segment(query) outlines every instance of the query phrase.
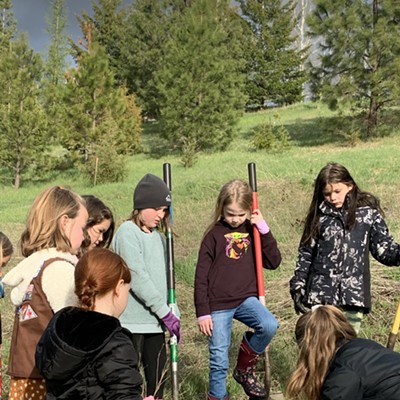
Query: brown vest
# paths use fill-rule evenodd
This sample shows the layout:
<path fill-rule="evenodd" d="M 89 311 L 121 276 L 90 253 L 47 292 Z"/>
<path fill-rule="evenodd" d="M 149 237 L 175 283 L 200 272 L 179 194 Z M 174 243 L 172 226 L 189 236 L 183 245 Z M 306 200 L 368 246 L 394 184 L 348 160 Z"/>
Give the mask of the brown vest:
<path fill-rule="evenodd" d="M 10 355 L 7 373 L 12 377 L 21 378 L 43 378 L 40 374 L 35 365 L 35 353 L 37 344 L 54 313 L 43 290 L 41 280 L 44 269 L 54 261 L 68 261 L 62 258 L 52 258 L 44 262 L 32 280 L 25 293 L 22 304 L 16 308 L 16 310 L 10 347 Z"/>

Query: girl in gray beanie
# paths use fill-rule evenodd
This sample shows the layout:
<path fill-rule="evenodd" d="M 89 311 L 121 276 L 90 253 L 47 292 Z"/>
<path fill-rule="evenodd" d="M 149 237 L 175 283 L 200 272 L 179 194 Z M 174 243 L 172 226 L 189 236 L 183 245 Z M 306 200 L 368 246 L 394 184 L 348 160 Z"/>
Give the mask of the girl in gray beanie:
<path fill-rule="evenodd" d="M 165 182 L 153 174 L 147 174 L 138 182 L 133 195 L 133 210 L 128 220 L 123 223 L 117 231 L 112 242 L 112 249 L 126 261 L 133 275 L 130 294 L 127 308 L 120 318 L 121 324 L 132 332 L 134 343 L 144 369 L 146 384 L 146 396 L 154 395 L 155 399 L 162 399 L 165 380 L 166 360 L 166 353 L 164 331 L 166 330 L 180 340 L 180 329 L 179 310 L 171 311 L 167 303 L 167 265 L 166 246 L 164 234 L 169 223 L 169 206 L 171 202 L 170 192 Z"/>

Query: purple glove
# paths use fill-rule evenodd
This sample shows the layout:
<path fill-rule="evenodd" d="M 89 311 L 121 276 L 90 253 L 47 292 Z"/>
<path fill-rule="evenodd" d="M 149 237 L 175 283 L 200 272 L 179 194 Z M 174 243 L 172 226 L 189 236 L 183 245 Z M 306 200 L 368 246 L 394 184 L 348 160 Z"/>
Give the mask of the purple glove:
<path fill-rule="evenodd" d="M 162 318 L 162 320 L 165 326 L 168 330 L 171 335 L 173 335 L 177 337 L 178 343 L 180 343 L 181 339 L 180 324 L 180 320 L 170 311 L 166 316 Z"/>

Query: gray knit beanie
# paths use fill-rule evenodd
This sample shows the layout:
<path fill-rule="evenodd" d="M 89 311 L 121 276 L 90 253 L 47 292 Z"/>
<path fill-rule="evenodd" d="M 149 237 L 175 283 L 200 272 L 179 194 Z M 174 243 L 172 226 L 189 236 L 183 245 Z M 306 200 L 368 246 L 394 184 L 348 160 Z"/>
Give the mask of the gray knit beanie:
<path fill-rule="evenodd" d="M 148 173 L 139 181 L 134 191 L 133 198 L 133 205 L 134 209 L 156 208 L 165 206 L 169 206 L 171 203 L 171 197 L 169 189 L 165 182 L 158 177 L 152 174 Z"/>

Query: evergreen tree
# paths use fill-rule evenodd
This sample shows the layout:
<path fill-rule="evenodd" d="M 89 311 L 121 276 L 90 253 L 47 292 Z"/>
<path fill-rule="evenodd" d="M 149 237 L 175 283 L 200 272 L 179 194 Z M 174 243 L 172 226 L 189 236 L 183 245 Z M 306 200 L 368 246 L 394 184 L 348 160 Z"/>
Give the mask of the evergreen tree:
<path fill-rule="evenodd" d="M 350 2 L 346 0 L 316 0 L 314 10 L 307 21 L 313 38 L 320 38 L 320 54 L 318 62 L 311 63 L 310 68 L 314 93 L 320 97 L 329 104 L 330 108 L 335 109 L 342 105 L 355 107 L 367 113 L 367 135 L 372 135 L 377 127 L 379 114 L 385 106 L 398 104 L 400 96 L 400 2 L 396 0 L 356 0 Z"/>
<path fill-rule="evenodd" d="M 247 75 L 246 84 L 246 92 L 248 96 L 248 103 L 262 105 L 268 101 L 276 101 L 282 104 L 289 104 L 301 100 L 305 75 L 302 67 L 305 55 L 307 49 L 297 49 L 295 43 L 297 38 L 292 34 L 297 22 L 295 16 L 295 4 L 293 0 L 284 1 L 278 0 L 240 0 L 241 11 L 247 28 L 246 33 L 245 46 L 246 70 Z"/>
<path fill-rule="evenodd" d="M 9 46 L 11 42 L 15 37 L 16 33 L 16 22 L 13 15 L 12 8 L 11 0 L 0 0 L 0 59 L 1 61 L 1 56 L 3 52 L 9 50 Z"/>
<path fill-rule="evenodd" d="M 108 149 L 116 154 L 129 154 L 140 149 L 140 137 L 141 129 L 140 110 L 136 107 L 132 96 L 128 96 L 126 89 L 116 87 L 113 72 L 109 65 L 109 59 L 103 46 L 93 39 L 93 26 L 90 21 L 81 20 L 81 26 L 87 42 L 81 46 L 75 45 L 77 67 L 68 71 L 65 100 L 68 111 L 68 116 L 71 129 L 70 134 L 64 138 L 64 145 L 75 154 L 75 159 L 82 164 L 90 162 L 90 158 L 97 157 L 100 148 Z"/>
<path fill-rule="evenodd" d="M 63 101 L 65 85 L 65 75 L 67 68 L 67 63 L 66 58 L 69 53 L 66 35 L 67 21 L 67 11 L 65 7 L 65 0 L 53 0 L 51 6 L 51 13 L 47 20 L 48 26 L 47 31 L 51 41 L 44 69 L 44 74 L 42 84 L 42 95 L 44 107 L 52 132 L 53 137 L 58 139 L 66 135 L 65 130 L 67 127 L 65 122 L 66 116 L 66 112 Z"/>
<path fill-rule="evenodd" d="M 123 51 L 131 45 L 129 35 L 127 34 L 128 30 L 127 11 L 123 4 L 123 0 L 91 0 L 93 11 L 93 17 L 90 17 L 86 14 L 83 15 L 84 19 L 93 23 L 95 39 L 99 43 L 105 48 L 110 60 L 110 66 L 114 72 L 116 81 L 116 85 L 121 86 L 126 85 L 127 79 L 127 71 L 128 69 L 126 56 Z"/>
<path fill-rule="evenodd" d="M 167 43 L 164 57 L 157 78 L 162 101 L 160 109 L 164 135 L 173 146 L 182 150 L 186 147 L 192 151 L 194 144 L 200 149 L 224 149 L 230 142 L 235 132 L 237 122 L 245 100 L 242 94 L 243 78 L 240 72 L 243 67 L 237 53 L 240 26 L 233 17 L 228 1 L 198 0 L 189 7 L 174 24 L 170 34 L 170 39 Z"/>
<path fill-rule="evenodd" d="M 166 0 L 136 0 L 129 9 L 127 37 L 130 39 L 125 42 L 124 54 L 126 55 L 127 75 L 127 84 L 130 92 L 137 94 L 139 104 L 143 110 L 144 117 L 159 119 L 160 94 L 155 77 L 163 62 L 164 47 L 169 35 L 172 17 L 174 13 L 174 8 L 170 6 L 170 2 Z"/>
<path fill-rule="evenodd" d="M 45 116 L 38 100 L 38 88 L 42 67 L 41 57 L 28 47 L 27 37 L 23 35 L 17 40 L 9 43 L 9 51 L 2 54 L 0 65 L 1 88 L 0 109 L 0 164 L 6 174 L 12 178 L 15 188 L 19 188 L 24 177 L 31 173 L 31 176 L 36 175 L 40 170 L 45 161 L 44 156 L 48 141 Z"/>

